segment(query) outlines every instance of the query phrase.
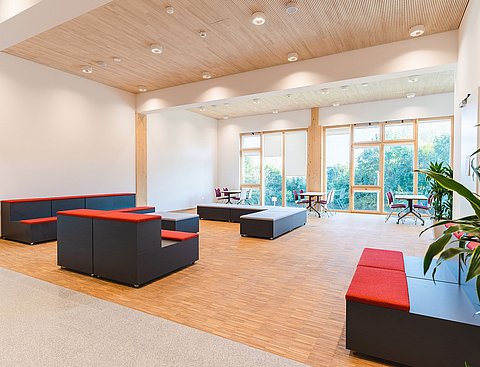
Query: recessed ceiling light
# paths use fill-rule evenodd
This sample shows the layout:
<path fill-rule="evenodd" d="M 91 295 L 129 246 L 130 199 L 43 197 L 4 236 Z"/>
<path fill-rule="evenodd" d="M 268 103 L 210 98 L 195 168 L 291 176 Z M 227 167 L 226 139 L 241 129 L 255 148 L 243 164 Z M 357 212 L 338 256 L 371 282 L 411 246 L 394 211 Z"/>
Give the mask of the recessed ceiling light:
<path fill-rule="evenodd" d="M 419 78 L 418 80 L 418 76 L 411 76 L 408 78 L 408 82 L 411 83 L 413 83 L 418 82 Z"/>
<path fill-rule="evenodd" d="M 224 104 L 225 107 L 228 107 L 229 105 L 228 101 L 227 103 L 226 101 Z"/>
<path fill-rule="evenodd" d="M 145 92 L 147 91 L 147 87 L 143 85 L 140 85 L 137 87 L 139 92 Z"/>
<path fill-rule="evenodd" d="M 289 98 L 291 97 L 291 94 L 287 94 L 286 97 Z"/>
<path fill-rule="evenodd" d="M 410 92 L 412 93 L 409 93 L 405 96 L 410 99 L 416 97 L 416 93 L 414 92 Z"/>
<path fill-rule="evenodd" d="M 259 104 L 260 102 L 261 101 L 257 98 L 253 99 L 253 101 L 254 104 Z"/>
<path fill-rule="evenodd" d="M 340 87 L 342 88 L 341 89 L 345 91 L 346 90 L 350 87 L 348 85 L 344 85 Z"/>
<path fill-rule="evenodd" d="M 409 33 L 411 37 L 417 37 L 423 35 L 425 31 L 425 26 L 423 25 L 415 25 L 409 29 Z"/>
<path fill-rule="evenodd" d="M 199 31 L 199 36 L 203 39 L 204 39 L 208 36 L 207 35 L 206 31 Z"/>
<path fill-rule="evenodd" d="M 199 111 L 204 112 L 206 108 L 204 106 L 200 106 L 199 109 Z"/>
<path fill-rule="evenodd" d="M 113 61 L 116 63 L 118 63 L 122 62 L 122 59 L 119 57 L 113 57 Z"/>
<path fill-rule="evenodd" d="M 286 4 L 286 10 L 287 14 L 293 14 L 297 13 L 299 9 L 297 4 L 293 1 L 292 1 Z"/>
<path fill-rule="evenodd" d="M 298 60 L 298 54 L 295 52 L 290 52 L 292 53 L 288 53 L 287 58 L 289 62 L 294 62 Z"/>
<path fill-rule="evenodd" d="M 161 54 L 163 51 L 163 47 L 157 44 L 152 44 L 151 46 L 150 44 L 150 49 L 152 53 L 157 54 Z"/>
<path fill-rule="evenodd" d="M 202 78 L 205 79 L 210 79 L 212 77 L 210 73 L 211 72 L 205 71 L 203 72 L 202 73 Z"/>
<path fill-rule="evenodd" d="M 321 92 L 322 95 L 328 95 L 330 93 L 329 89 L 325 88 L 326 89 L 322 89 Z"/>
<path fill-rule="evenodd" d="M 107 69 L 108 65 L 105 61 L 97 61 L 96 64 L 98 67 L 105 69 Z"/>
<path fill-rule="evenodd" d="M 211 105 L 211 108 L 216 108 L 216 105 Z"/>
<path fill-rule="evenodd" d="M 265 24 L 266 20 L 266 17 L 264 13 L 262 12 L 256 12 L 252 14 L 251 19 L 252 23 L 255 25 L 261 25 Z"/>
<path fill-rule="evenodd" d="M 279 110 L 278 112 L 278 109 L 275 109 L 273 110 L 272 111 L 273 114 L 278 114 Z"/>
<path fill-rule="evenodd" d="M 366 82 L 365 82 L 360 85 L 363 87 L 367 87 L 370 85 Z"/>
<path fill-rule="evenodd" d="M 335 102 L 331 105 L 334 107 L 336 107 L 340 106 L 340 103 L 339 102 Z"/>
<path fill-rule="evenodd" d="M 82 65 L 81 71 L 84 73 L 89 74 L 93 73 L 93 69 L 92 66 L 88 65 L 84 65 L 83 67 Z"/>
<path fill-rule="evenodd" d="M 226 120 L 230 117 L 228 115 L 224 115 L 223 118 L 225 120 Z"/>
<path fill-rule="evenodd" d="M 165 9 L 166 13 L 171 15 L 171 14 L 175 13 L 173 12 L 175 11 L 173 6 L 167 6 Z"/>

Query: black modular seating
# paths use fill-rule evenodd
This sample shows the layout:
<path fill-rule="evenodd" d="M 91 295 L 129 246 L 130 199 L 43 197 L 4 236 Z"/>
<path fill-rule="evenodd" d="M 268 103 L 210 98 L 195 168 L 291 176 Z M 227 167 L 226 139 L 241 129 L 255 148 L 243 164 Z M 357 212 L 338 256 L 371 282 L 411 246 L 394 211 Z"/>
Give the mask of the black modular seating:
<path fill-rule="evenodd" d="M 303 208 L 275 207 L 257 206 L 230 204 L 220 204 L 215 203 L 211 204 L 203 204 L 197 206 L 197 212 L 201 219 L 232 222 L 240 223 L 240 235 L 269 239 L 273 239 L 306 224 L 307 220 L 307 210 Z"/>
<path fill-rule="evenodd" d="M 162 216 L 131 213 L 117 211 L 79 210 L 58 212 L 58 229 L 57 264 L 63 268 L 93 275 L 137 287 L 172 272 L 192 264 L 199 259 L 199 249 L 198 234 L 173 231 L 162 231 Z"/>
<path fill-rule="evenodd" d="M 136 195 L 133 193 L 114 193 L 112 194 L 99 194 L 75 196 L 70 196 L 43 198 L 35 198 L 4 200 L 1 203 L 1 222 L 2 238 L 25 243 L 32 244 L 56 240 L 57 236 L 57 212 L 60 211 L 78 209 L 89 209 L 114 210 L 124 208 L 135 207 Z"/>
<path fill-rule="evenodd" d="M 466 362 L 474 366 L 480 359 L 480 350 L 477 345 L 480 334 L 480 318 L 476 314 L 480 309 L 478 299 L 473 300 L 472 287 L 468 284 L 458 284 L 455 265 L 453 272 L 449 267 L 441 268 L 436 275 L 436 283 L 432 282 L 431 273 L 423 275 L 421 258 L 404 257 L 401 252 L 371 249 L 365 249 L 360 260 L 346 296 L 346 347 L 355 352 L 368 355 L 414 367 L 441 367 L 464 366 Z"/>
<path fill-rule="evenodd" d="M 186 232 L 195 233 L 199 233 L 199 215 L 195 214 L 184 213 L 174 212 L 158 212 L 153 214 L 162 216 L 162 229 L 167 230 Z"/>

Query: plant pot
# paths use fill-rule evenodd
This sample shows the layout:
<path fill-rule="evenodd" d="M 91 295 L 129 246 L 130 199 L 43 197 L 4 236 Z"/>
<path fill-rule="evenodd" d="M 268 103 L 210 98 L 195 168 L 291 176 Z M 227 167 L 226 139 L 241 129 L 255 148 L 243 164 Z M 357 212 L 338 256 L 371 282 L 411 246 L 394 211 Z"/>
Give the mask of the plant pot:
<path fill-rule="evenodd" d="M 440 237 L 443 233 L 445 229 L 445 227 L 443 226 L 437 226 L 433 228 L 433 237 L 436 239 Z M 435 224 L 439 222 L 438 220 L 433 220 L 433 224 Z"/>

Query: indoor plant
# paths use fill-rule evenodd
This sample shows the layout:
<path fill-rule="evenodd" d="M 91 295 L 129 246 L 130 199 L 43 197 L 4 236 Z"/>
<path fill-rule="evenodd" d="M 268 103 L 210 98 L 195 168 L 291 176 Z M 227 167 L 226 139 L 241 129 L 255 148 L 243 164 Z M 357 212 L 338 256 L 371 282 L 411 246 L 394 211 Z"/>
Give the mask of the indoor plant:
<path fill-rule="evenodd" d="M 436 223 L 441 220 L 452 219 L 453 193 L 452 191 L 445 188 L 439 182 L 427 175 L 426 180 L 430 187 L 429 193 L 435 197 L 432 203 L 433 213 L 432 218 L 435 224 Z M 453 178 L 453 171 L 451 167 L 443 162 L 430 162 L 428 171 L 438 173 L 450 178 Z M 434 227 L 434 237 L 437 238 L 441 236 L 442 232 L 442 227 Z"/>
<path fill-rule="evenodd" d="M 440 173 L 429 170 L 419 170 L 446 189 L 457 193 L 469 202 L 474 214 L 456 219 L 451 219 L 441 220 L 434 224 L 422 232 L 423 233 L 428 229 L 434 227 L 442 227 L 450 222 L 452 226 L 444 230 L 443 234 L 439 237 L 430 245 L 424 258 L 424 273 L 426 274 L 430 268 L 434 259 L 438 254 L 438 259 L 435 264 L 433 274 L 434 278 L 436 269 L 446 260 L 459 256 L 464 266 L 466 266 L 467 272 L 466 280 L 476 279 L 477 294 L 480 300 L 480 245 L 473 250 L 465 247 L 466 241 L 480 243 L 480 197 L 471 191 L 466 187 L 452 178 Z M 459 231 L 464 232 L 463 236 L 459 239 L 452 239 L 452 234 Z M 472 167 L 475 174 L 480 178 L 478 167 Z M 479 153 L 480 149 L 471 155 L 473 156 Z M 445 248 L 450 242 L 453 246 Z M 472 166 L 474 166 L 474 160 L 472 160 Z"/>

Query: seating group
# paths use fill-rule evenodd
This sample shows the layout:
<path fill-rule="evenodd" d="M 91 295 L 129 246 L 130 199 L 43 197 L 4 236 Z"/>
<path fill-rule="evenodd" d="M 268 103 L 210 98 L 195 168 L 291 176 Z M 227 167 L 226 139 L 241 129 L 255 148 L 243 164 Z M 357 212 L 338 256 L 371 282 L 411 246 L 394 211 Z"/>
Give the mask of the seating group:
<path fill-rule="evenodd" d="M 199 249 L 198 234 L 194 233 L 166 230 L 162 230 L 162 217 L 158 215 L 134 214 L 130 212 L 93 210 L 89 209 L 78 209 L 58 212 L 58 230 L 57 263 L 63 268 L 80 272 L 135 286 L 139 286 L 171 272 L 192 264 L 199 259 Z"/>
<path fill-rule="evenodd" d="M 432 281 L 431 274 L 424 275 L 422 269 L 422 259 L 413 257 L 404 257 L 401 252 L 368 248 L 364 250 L 346 294 L 346 347 L 352 351 L 415 367 L 440 367 L 463 366 L 467 362 L 473 363 L 480 360 L 480 350 L 477 344 L 480 327 L 480 318 L 476 315 L 480 307 L 471 296 L 471 288 L 465 284 L 458 284 L 455 272 L 446 267 L 437 273 L 436 282 Z M 445 353 L 454 345 L 455 353 Z"/>
<path fill-rule="evenodd" d="M 5 200 L 1 201 L 1 222 L 2 238 L 25 243 L 32 244 L 55 240 L 57 235 L 57 212 L 65 210 L 80 209 L 115 210 L 135 207 L 136 197 L 135 193 L 116 193 L 112 194 L 102 194 L 58 197 Z M 152 211 L 152 207 L 146 207 L 144 212 L 148 211 Z"/>
<path fill-rule="evenodd" d="M 203 204 L 197 206 L 197 212 L 201 219 L 232 222 L 240 223 L 240 234 L 243 236 L 249 236 L 262 238 L 273 239 L 306 224 L 307 218 L 307 212 L 305 208 L 273 207 L 231 204 L 214 204 Z"/>

